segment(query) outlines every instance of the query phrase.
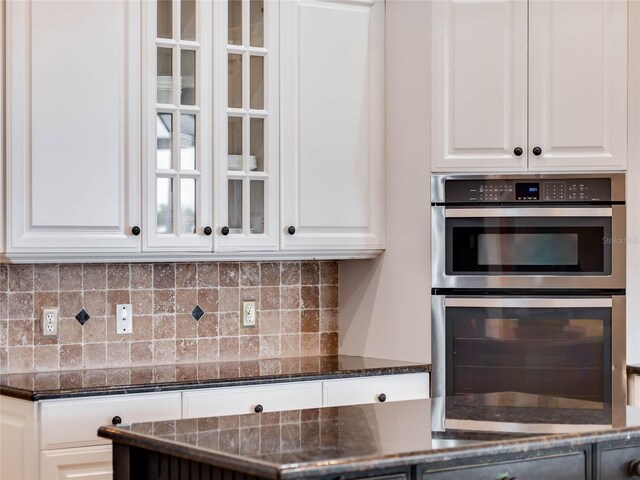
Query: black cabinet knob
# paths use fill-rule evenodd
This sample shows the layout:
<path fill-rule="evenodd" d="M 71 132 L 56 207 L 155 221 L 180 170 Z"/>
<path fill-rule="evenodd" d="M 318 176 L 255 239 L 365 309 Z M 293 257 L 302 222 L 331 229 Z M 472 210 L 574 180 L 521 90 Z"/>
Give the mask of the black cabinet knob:
<path fill-rule="evenodd" d="M 379 394 L 377 398 L 378 398 L 379 402 L 383 403 L 384 402 L 385 402 L 387 397 L 386 396 L 384 393 L 380 393 L 382 394 Z"/>
<path fill-rule="evenodd" d="M 638 460 L 634 460 L 630 462 L 629 461 L 628 469 L 628 473 L 633 477 L 640 477 L 640 459 Z"/>
<path fill-rule="evenodd" d="M 533 154 L 537 156 L 541 155 L 542 151 L 543 150 L 539 147 L 534 147 L 533 150 Z"/>
<path fill-rule="evenodd" d="M 227 235 L 229 234 L 229 230 L 230 231 L 228 226 L 223 226 L 221 229 L 221 234 L 226 236 Z"/>
<path fill-rule="evenodd" d="M 209 226 L 205 226 L 203 230 L 204 234 L 208 236 L 212 234 L 212 228 Z"/>
<path fill-rule="evenodd" d="M 517 156 L 521 156 L 523 153 L 523 149 L 520 147 L 516 147 L 514 150 L 514 154 Z"/>
<path fill-rule="evenodd" d="M 138 236 L 140 234 L 141 230 L 139 226 L 134 226 L 133 228 L 132 226 L 131 232 L 134 236 Z"/>
<path fill-rule="evenodd" d="M 121 417 L 116 415 L 112 419 L 112 424 L 114 425 L 118 425 L 122 423 L 122 421 Z"/>
<path fill-rule="evenodd" d="M 263 411 L 263 406 L 261 404 L 257 404 L 254 408 L 254 412 L 257 413 L 262 413 Z"/>
<path fill-rule="evenodd" d="M 296 230 L 294 226 L 289 226 L 287 230 L 288 234 L 293 235 L 294 235 Z"/>

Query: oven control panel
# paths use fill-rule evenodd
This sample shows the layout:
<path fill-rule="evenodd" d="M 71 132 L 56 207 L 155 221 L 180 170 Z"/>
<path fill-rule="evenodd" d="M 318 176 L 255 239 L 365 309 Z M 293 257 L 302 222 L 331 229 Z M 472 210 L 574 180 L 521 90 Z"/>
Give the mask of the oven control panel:
<path fill-rule="evenodd" d="M 445 202 L 450 203 L 500 203 L 504 202 L 527 203 L 590 202 L 611 200 L 611 180 L 607 178 L 553 179 L 533 179 L 527 178 L 489 179 L 451 179 L 446 181 L 445 188 Z"/>

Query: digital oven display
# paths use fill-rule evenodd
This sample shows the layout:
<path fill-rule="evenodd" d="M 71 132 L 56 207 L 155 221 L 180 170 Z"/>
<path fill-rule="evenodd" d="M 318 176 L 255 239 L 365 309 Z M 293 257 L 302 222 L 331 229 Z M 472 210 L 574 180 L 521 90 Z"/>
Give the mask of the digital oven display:
<path fill-rule="evenodd" d="M 540 192 L 539 183 L 516 183 L 516 200 L 539 200 L 540 196 Z"/>

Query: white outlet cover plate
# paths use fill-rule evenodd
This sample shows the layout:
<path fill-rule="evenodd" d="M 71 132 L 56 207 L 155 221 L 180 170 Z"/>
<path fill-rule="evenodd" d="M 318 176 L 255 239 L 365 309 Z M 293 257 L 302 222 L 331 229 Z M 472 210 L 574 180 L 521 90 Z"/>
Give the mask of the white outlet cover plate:
<path fill-rule="evenodd" d="M 242 327 L 255 327 L 256 323 L 256 312 L 255 301 L 242 301 Z"/>
<path fill-rule="evenodd" d="M 43 336 L 48 337 L 58 337 L 58 307 L 42 307 L 42 332 Z"/>
<path fill-rule="evenodd" d="M 118 334 L 132 334 L 132 304 L 118 304 L 116 307 L 116 325 Z"/>

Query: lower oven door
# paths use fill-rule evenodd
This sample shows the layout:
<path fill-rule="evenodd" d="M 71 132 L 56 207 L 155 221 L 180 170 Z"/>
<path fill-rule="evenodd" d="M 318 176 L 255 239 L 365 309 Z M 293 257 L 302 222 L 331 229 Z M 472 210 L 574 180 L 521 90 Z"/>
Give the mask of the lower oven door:
<path fill-rule="evenodd" d="M 607 403 L 613 400 L 626 402 L 625 296 L 571 297 L 498 296 L 449 296 L 433 295 L 432 300 L 432 376 L 433 396 L 449 396 L 503 392 L 511 392 Z"/>

